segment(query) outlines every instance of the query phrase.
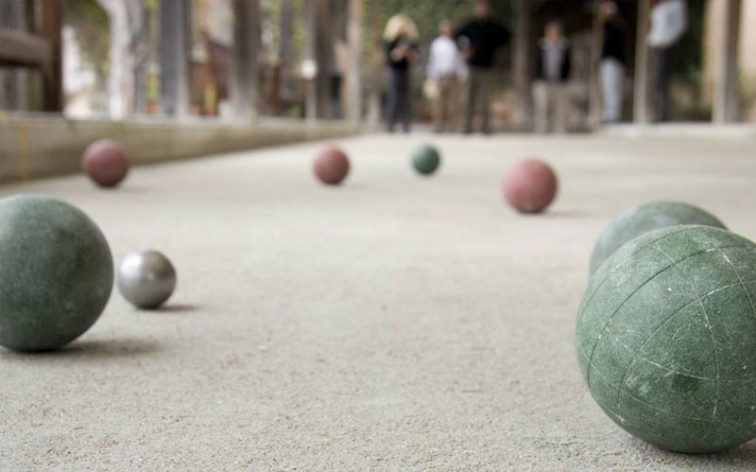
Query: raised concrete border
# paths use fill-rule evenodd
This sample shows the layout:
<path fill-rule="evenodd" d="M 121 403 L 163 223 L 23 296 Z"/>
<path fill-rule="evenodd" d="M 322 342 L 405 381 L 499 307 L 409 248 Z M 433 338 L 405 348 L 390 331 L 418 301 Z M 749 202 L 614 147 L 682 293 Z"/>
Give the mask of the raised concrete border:
<path fill-rule="evenodd" d="M 139 119 L 124 121 L 74 120 L 52 115 L 24 115 L 4 114 L 0 113 L 0 182 L 67 174 L 81 171 L 81 153 L 92 141 L 102 138 L 113 138 L 124 147 L 133 165 L 137 165 L 214 154 L 307 141 L 333 139 L 361 133 L 360 126 L 337 122 L 308 123 L 300 121 L 265 119 L 253 124 L 230 123 L 217 120 L 195 119 L 181 122 L 149 119 Z"/>

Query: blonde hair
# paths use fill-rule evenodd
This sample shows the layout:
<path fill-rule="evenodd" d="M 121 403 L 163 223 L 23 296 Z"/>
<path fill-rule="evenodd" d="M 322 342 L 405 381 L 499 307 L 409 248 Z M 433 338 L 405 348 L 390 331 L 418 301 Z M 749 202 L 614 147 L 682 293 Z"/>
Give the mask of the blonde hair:
<path fill-rule="evenodd" d="M 384 40 L 390 42 L 395 40 L 399 36 L 399 32 L 403 29 L 408 38 L 413 41 L 417 40 L 419 36 L 416 24 L 407 16 L 403 14 L 398 14 L 391 17 L 387 23 L 384 33 Z"/>

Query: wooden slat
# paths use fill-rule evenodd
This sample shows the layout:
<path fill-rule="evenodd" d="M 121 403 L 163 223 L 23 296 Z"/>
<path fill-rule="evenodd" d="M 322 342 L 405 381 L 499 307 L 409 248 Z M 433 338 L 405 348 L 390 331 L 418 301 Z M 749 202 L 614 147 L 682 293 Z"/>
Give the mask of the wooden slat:
<path fill-rule="evenodd" d="M 62 59 L 62 12 L 60 0 L 41 0 L 41 35 L 48 40 L 50 46 L 49 57 L 50 61 L 42 70 L 45 90 L 44 95 L 44 110 L 50 112 L 62 112 L 64 105 Z"/>
<path fill-rule="evenodd" d="M 0 66 L 7 66 L 38 67 L 43 68 L 49 65 L 52 59 L 52 46 L 51 41 L 43 37 L 33 35 L 23 32 L 4 28 L 0 28 Z"/>

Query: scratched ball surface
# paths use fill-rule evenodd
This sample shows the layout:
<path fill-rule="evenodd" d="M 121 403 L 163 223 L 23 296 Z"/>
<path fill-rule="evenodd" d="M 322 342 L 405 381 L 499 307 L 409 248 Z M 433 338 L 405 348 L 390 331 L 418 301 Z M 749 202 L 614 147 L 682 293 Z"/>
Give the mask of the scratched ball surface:
<path fill-rule="evenodd" d="M 27 352 L 52 350 L 61 347 L 77 338 L 91 327 L 103 312 L 111 294 L 113 282 L 113 261 L 107 241 L 95 223 L 79 209 L 65 202 L 40 195 L 18 195 L 0 200 L 0 345 L 13 350 Z"/>
<path fill-rule="evenodd" d="M 174 291 L 177 283 L 177 276 L 174 266 L 166 256 L 155 250 L 134 251 L 125 256 L 118 268 L 117 285 L 124 298 L 138 308 L 145 309 L 154 309 L 159 307 L 168 300 Z"/>
<path fill-rule="evenodd" d="M 592 275 L 603 262 L 615 251 L 625 243 L 650 231 L 670 226 L 683 225 L 706 225 L 726 229 L 725 225 L 717 218 L 699 207 L 682 202 L 672 202 L 660 201 L 643 204 L 629 209 L 612 220 L 602 233 L 595 245 L 591 257 L 589 270 Z"/>
<path fill-rule="evenodd" d="M 87 175 L 96 183 L 102 187 L 115 187 L 125 179 L 129 170 L 129 161 L 125 152 L 121 146 L 114 141 L 107 139 L 102 139 L 94 142 L 85 149 L 82 159 L 82 166 Z"/>
<path fill-rule="evenodd" d="M 322 149 L 317 155 L 313 164 L 313 170 L 317 178 L 323 183 L 327 185 L 339 185 L 347 176 L 350 169 L 349 159 L 343 151 L 333 146 L 329 146 Z"/>
<path fill-rule="evenodd" d="M 661 448 L 684 453 L 708 453 L 732 448 L 756 438 L 756 245 L 747 239 L 722 229 L 706 226 L 676 226 L 653 231 L 627 243 L 604 262 L 592 278 L 583 298 L 578 318 L 576 336 L 578 358 L 583 377 L 593 397 L 610 418 L 630 433 Z"/>

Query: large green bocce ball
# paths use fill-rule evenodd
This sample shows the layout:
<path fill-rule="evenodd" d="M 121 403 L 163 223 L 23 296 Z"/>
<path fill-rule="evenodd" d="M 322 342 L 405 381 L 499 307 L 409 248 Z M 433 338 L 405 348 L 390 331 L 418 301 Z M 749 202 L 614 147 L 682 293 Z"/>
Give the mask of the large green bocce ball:
<path fill-rule="evenodd" d="M 704 210 L 695 206 L 681 202 L 663 202 L 653 202 L 634 207 L 621 214 L 610 223 L 600 236 L 592 252 L 590 264 L 590 273 L 593 274 L 608 257 L 623 245 L 633 239 L 653 230 L 678 225 L 704 225 L 727 229 L 725 225 L 717 218 Z"/>
<path fill-rule="evenodd" d="M 65 202 L 48 197 L 32 195 L 19 195 L 0 200 L 0 345 L 16 351 L 28 352 L 52 350 L 71 342 L 92 326 L 104 309 L 112 292 L 114 272 L 112 256 L 105 237 L 93 221 L 80 210 Z"/>
<path fill-rule="evenodd" d="M 594 398 L 611 419 L 629 432 L 661 448 L 683 453 L 707 453 L 735 447 L 756 437 L 756 243 L 724 230 L 706 226 L 676 226 L 650 232 L 626 244 L 605 261 L 592 278 L 581 305 L 576 334 L 578 358 L 583 377 Z"/>
<path fill-rule="evenodd" d="M 433 146 L 427 145 L 422 145 L 415 149 L 412 154 L 412 166 L 420 175 L 431 175 L 437 170 L 440 165 L 441 160 L 439 152 Z"/>

